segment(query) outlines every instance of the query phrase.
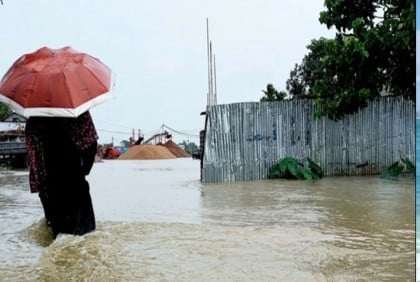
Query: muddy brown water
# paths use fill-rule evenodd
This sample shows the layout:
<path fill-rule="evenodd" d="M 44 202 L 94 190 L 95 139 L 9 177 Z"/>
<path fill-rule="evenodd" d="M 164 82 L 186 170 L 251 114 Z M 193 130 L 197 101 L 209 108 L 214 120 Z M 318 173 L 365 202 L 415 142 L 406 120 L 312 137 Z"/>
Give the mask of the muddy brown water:
<path fill-rule="evenodd" d="M 254 281 L 413 281 L 415 276 L 415 181 L 411 178 L 403 178 L 397 181 L 384 180 L 377 176 L 359 177 L 329 177 L 316 182 L 277 180 L 268 180 L 230 183 L 204 184 L 199 181 L 199 160 L 181 159 L 136 161 L 116 160 L 95 164 L 89 179 L 97 221 L 97 230 L 84 236 L 61 235 L 53 242 L 42 218 L 42 209 L 37 195 L 28 193 L 28 173 L 24 171 L 0 171 L 0 281 Z"/>

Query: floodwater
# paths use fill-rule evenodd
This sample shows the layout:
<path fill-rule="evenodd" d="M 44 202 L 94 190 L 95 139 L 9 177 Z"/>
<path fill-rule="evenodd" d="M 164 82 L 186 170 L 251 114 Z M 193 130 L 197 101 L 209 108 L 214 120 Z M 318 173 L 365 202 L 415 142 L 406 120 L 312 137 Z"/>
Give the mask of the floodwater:
<path fill-rule="evenodd" d="M 415 276 L 415 182 L 413 177 L 393 181 L 382 179 L 378 176 L 360 177 L 328 177 L 315 182 L 282 180 L 269 180 L 216 184 L 207 184 L 199 182 L 199 160 L 182 159 L 135 161 L 110 160 L 95 164 L 88 178 L 97 220 L 97 230 L 83 236 L 61 235 L 53 242 L 42 218 L 43 213 L 37 194 L 29 194 L 27 171 L 0 171 L 0 281 L 6 281 L 203 281 L 413 281 Z"/>
<path fill-rule="evenodd" d="M 416 235 L 417 233 L 416 240 L 416 275 L 417 281 L 420 281 L 420 225 L 420 120 L 418 117 L 416 120 Z"/>

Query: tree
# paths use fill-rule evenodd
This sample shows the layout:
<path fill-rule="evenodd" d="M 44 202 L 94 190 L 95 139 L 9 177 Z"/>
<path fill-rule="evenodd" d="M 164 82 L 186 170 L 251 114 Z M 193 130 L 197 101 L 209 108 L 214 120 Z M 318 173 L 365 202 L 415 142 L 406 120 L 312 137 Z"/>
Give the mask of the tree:
<path fill-rule="evenodd" d="M 290 73 L 290 77 L 286 82 L 286 88 L 292 98 L 299 99 L 307 97 L 308 93 L 311 89 L 307 87 L 307 84 L 305 76 L 303 70 L 304 64 L 299 65 L 295 63 L 295 67 Z"/>
<path fill-rule="evenodd" d="M 1 121 L 8 117 L 13 113 L 12 111 L 6 104 L 0 103 L 0 121 Z"/>
<path fill-rule="evenodd" d="M 262 101 L 277 101 L 284 100 L 284 99 L 287 95 L 287 93 L 283 91 L 278 92 L 272 84 L 268 84 L 266 90 L 262 90 L 265 95 L 259 100 Z"/>
<path fill-rule="evenodd" d="M 323 69 L 318 67 L 322 64 L 325 57 L 328 53 L 328 45 L 332 40 L 321 37 L 320 39 L 316 40 L 312 40 L 310 45 L 306 46 L 309 50 L 309 54 L 305 55 L 300 65 L 296 64 L 294 69 L 290 73 L 290 78 L 286 82 L 286 89 L 288 90 L 291 97 L 296 99 L 307 98 L 314 98 L 313 90 L 312 90 L 316 80 L 322 75 Z"/>
<path fill-rule="evenodd" d="M 120 143 L 120 145 L 124 148 L 129 148 L 130 146 L 130 142 L 127 140 L 122 140 Z"/>
<path fill-rule="evenodd" d="M 414 1 L 402 0 L 325 0 L 325 6 L 327 10 L 320 13 L 320 22 L 326 24 L 328 28 L 336 27 L 337 32 L 335 38 L 328 40 L 322 38 L 318 40 L 313 40 L 308 47 L 309 52 L 304 58 L 301 65 L 295 66 L 287 83 L 288 90 L 296 98 L 305 97 L 313 97 L 318 107 L 317 116 L 327 116 L 335 120 L 339 119 L 348 113 L 353 113 L 367 105 L 367 101 L 383 94 L 406 97 L 415 100 L 415 24 Z"/>
<path fill-rule="evenodd" d="M 187 152 L 192 153 L 198 151 L 198 147 L 194 142 L 190 142 L 187 140 L 186 142 L 184 139 L 184 141 L 178 144 L 179 145 L 183 146 Z"/>

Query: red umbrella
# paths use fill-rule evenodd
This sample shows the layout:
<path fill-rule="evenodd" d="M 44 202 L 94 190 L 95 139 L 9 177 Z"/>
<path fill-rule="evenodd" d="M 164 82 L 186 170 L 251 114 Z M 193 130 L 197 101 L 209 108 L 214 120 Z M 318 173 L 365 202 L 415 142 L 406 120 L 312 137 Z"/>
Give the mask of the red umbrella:
<path fill-rule="evenodd" d="M 52 49 L 45 47 L 32 53 L 26 54 L 17 59 L 3 77 L 0 83 L 0 101 L 8 105 L 16 112 L 26 117 L 37 116 L 76 117 L 96 105 L 105 101 L 112 96 L 110 91 L 114 84 L 114 80 L 111 69 L 96 58 L 84 53 L 79 52 L 69 47 L 58 49 Z"/>

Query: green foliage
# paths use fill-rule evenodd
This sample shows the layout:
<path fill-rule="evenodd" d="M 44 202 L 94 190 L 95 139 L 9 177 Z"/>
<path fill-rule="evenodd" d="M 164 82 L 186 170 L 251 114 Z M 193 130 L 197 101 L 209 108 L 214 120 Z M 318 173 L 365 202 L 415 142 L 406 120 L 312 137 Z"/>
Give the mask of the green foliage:
<path fill-rule="evenodd" d="M 415 165 L 407 158 L 401 158 L 401 161 L 394 162 L 392 165 L 385 169 L 381 176 L 382 178 L 391 179 L 396 179 L 402 174 L 416 175 L 415 174 Z"/>
<path fill-rule="evenodd" d="M 8 117 L 13 113 L 11 109 L 5 104 L 4 103 L 0 103 L 0 121 L 1 121 Z"/>
<path fill-rule="evenodd" d="M 120 143 L 120 145 L 124 148 L 129 148 L 130 146 L 130 142 L 127 140 L 122 140 Z"/>
<path fill-rule="evenodd" d="M 314 98 L 317 105 L 316 117 L 327 116 L 334 120 L 340 119 L 346 114 L 353 113 L 366 106 L 369 100 L 377 98 L 383 93 L 396 96 L 402 96 L 415 100 L 415 18 L 414 1 L 402 0 L 351 0 L 347 1 L 337 0 L 327 0 L 323 3 L 327 10 L 320 12 L 320 22 L 331 28 L 335 27 L 337 31 L 335 38 L 331 39 L 321 38 L 313 41 L 307 47 L 310 51 L 303 59 L 301 65 L 296 65 L 287 82 L 287 89 L 294 98 Z"/>
<path fill-rule="evenodd" d="M 414 164 L 407 158 L 402 158 L 401 160 L 405 166 L 405 168 L 406 172 L 410 174 L 414 174 L 416 173 L 416 169 Z"/>
<path fill-rule="evenodd" d="M 266 90 L 262 90 L 265 95 L 259 100 L 262 101 L 279 101 L 284 100 L 285 96 L 286 98 L 287 93 L 283 91 L 277 91 L 273 85 L 272 84 L 268 84 Z"/>
<path fill-rule="evenodd" d="M 322 178 L 324 175 L 322 168 L 316 163 L 311 159 L 308 156 L 307 160 L 308 162 L 308 166 L 311 172 L 312 172 L 320 178 Z"/>
<path fill-rule="evenodd" d="M 295 64 L 295 68 L 290 72 L 290 76 L 286 83 L 286 88 L 291 96 L 296 99 L 309 98 L 315 98 L 314 94 L 313 89 L 316 79 L 321 78 L 325 70 L 321 68 L 318 68 L 318 66 L 324 64 L 324 61 L 328 53 L 329 46 L 332 42 L 332 40 L 321 37 L 320 39 L 316 40 L 312 40 L 310 45 L 307 46 L 310 52 L 306 55 L 304 57 L 301 64 Z"/>
<path fill-rule="evenodd" d="M 303 64 L 299 65 L 295 63 L 295 67 L 290 73 L 290 77 L 286 82 L 286 88 L 291 96 L 291 97 L 295 99 L 308 98 L 309 96 L 309 92 L 311 91 L 311 87 L 308 86 L 310 83 L 307 76 L 305 74 L 305 69 L 304 71 L 305 65 Z"/>
<path fill-rule="evenodd" d="M 323 177 L 323 172 L 320 166 L 315 163 L 314 161 L 309 158 L 306 159 L 308 163 L 306 168 L 304 164 L 298 162 L 295 158 L 291 157 L 286 157 L 281 160 L 275 165 L 271 168 L 268 177 L 269 179 L 282 178 L 290 179 L 307 180 L 311 180 L 318 179 Z"/>
<path fill-rule="evenodd" d="M 198 147 L 194 142 L 190 142 L 187 140 L 186 142 L 184 139 L 184 141 L 178 144 L 179 145 L 180 145 L 184 146 L 185 150 L 186 151 L 190 153 L 192 153 L 198 151 L 199 148 Z"/>

